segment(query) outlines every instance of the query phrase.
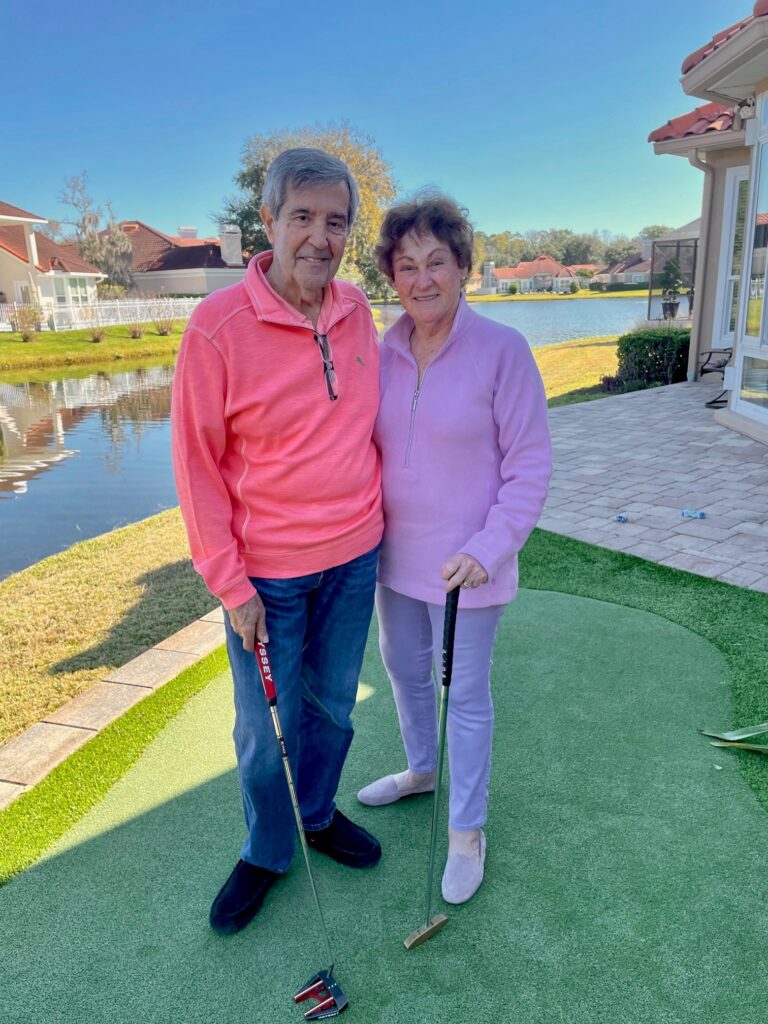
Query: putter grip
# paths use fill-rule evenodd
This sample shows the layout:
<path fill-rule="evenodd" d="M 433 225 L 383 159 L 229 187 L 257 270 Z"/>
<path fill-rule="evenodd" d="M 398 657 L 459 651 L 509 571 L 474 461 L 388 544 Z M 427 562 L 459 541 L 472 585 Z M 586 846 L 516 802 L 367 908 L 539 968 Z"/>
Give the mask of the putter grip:
<path fill-rule="evenodd" d="M 460 589 L 456 587 L 446 596 L 442 659 L 442 683 L 443 687 L 449 687 L 451 680 L 456 623 Z"/>
<path fill-rule="evenodd" d="M 255 649 L 255 655 L 259 673 L 267 701 L 271 705 L 276 705 L 276 693 L 271 666 L 265 645 L 261 643 L 257 642 Z"/>

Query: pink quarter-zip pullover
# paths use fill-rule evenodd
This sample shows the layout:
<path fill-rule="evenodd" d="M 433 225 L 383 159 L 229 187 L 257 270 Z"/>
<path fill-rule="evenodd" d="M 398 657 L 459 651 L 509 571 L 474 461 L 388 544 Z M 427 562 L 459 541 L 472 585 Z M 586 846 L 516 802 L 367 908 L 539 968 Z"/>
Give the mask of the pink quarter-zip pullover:
<path fill-rule="evenodd" d="M 381 452 L 385 529 L 379 564 L 379 582 L 407 596 L 439 604 L 445 600 L 440 566 L 450 556 L 462 550 L 477 559 L 489 574 L 489 584 L 462 591 L 462 606 L 473 608 L 506 603 L 515 596 L 518 578 L 517 555 L 541 514 L 551 472 L 551 453 L 544 388 L 533 356 L 524 337 L 516 330 L 476 314 L 462 297 L 448 338 L 424 372 L 419 387 L 417 366 L 408 342 L 414 323 L 406 313 L 387 333 L 383 341 L 381 403 L 374 436 Z"/>
<path fill-rule="evenodd" d="M 173 460 L 179 501 L 187 529 L 194 565 L 213 594 L 229 609 L 245 602 L 255 593 L 248 577 L 291 578 L 318 572 L 358 557 L 378 544 L 382 531 L 379 456 L 371 438 L 378 405 L 379 346 L 367 299 L 354 285 L 333 280 L 326 289 L 316 331 L 328 337 L 338 383 L 338 400 L 330 401 L 314 325 L 272 289 L 265 276 L 273 255 L 267 251 L 251 260 L 242 282 L 212 294 L 197 307 L 184 334 L 173 383 Z"/>

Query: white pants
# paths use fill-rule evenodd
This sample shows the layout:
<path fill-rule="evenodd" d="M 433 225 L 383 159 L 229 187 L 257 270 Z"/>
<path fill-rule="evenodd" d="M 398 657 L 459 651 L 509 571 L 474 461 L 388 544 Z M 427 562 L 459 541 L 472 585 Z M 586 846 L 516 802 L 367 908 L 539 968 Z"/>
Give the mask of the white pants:
<path fill-rule="evenodd" d="M 493 705 L 490 690 L 491 657 L 498 624 L 505 607 L 497 605 L 479 609 L 458 609 L 452 677 L 449 689 L 447 736 L 450 773 L 449 824 L 453 829 L 469 831 L 480 827 L 486 822 L 493 727 Z M 444 607 L 408 597 L 379 584 L 375 597 L 380 629 L 380 650 L 392 685 L 408 766 L 413 772 L 426 773 L 436 770 L 438 741 L 436 687 L 432 674 L 433 660 L 440 680 L 444 614 Z"/>

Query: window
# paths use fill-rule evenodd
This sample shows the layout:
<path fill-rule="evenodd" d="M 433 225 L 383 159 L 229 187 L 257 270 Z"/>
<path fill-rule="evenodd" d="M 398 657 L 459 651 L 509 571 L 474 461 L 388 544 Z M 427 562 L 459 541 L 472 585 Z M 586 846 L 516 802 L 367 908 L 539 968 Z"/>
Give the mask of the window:
<path fill-rule="evenodd" d="M 749 189 L 749 167 L 734 167 L 727 171 L 725 183 L 718 288 L 714 319 L 712 343 L 724 347 L 733 345 L 738 317 L 740 288 L 745 252 Z"/>
<path fill-rule="evenodd" d="M 60 277 L 54 277 L 54 283 L 55 297 L 57 305 L 67 305 L 67 298 L 65 280 Z"/>
<path fill-rule="evenodd" d="M 757 406 L 763 409 L 768 409 L 768 361 L 750 357 L 745 357 L 743 367 L 741 388 L 739 395 L 740 400 Z"/>
<path fill-rule="evenodd" d="M 82 306 L 88 303 L 87 283 L 85 278 L 79 277 L 70 277 L 69 282 L 70 296 L 72 305 Z"/>
<path fill-rule="evenodd" d="M 766 263 L 766 256 L 768 252 L 768 142 L 760 146 L 760 165 L 752 237 L 752 245 L 748 283 L 747 309 L 745 335 L 754 338 L 760 338 L 763 315 Z"/>

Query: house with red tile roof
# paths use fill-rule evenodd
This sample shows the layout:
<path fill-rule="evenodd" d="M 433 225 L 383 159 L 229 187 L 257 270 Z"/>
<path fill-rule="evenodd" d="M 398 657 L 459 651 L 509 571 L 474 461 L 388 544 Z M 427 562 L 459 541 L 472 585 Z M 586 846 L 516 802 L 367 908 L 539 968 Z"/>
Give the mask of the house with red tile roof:
<path fill-rule="evenodd" d="M 638 252 L 612 265 L 600 269 L 592 276 L 592 282 L 604 284 L 648 284 L 651 262 L 650 257 L 644 257 L 643 252 Z"/>
<path fill-rule="evenodd" d="M 196 228 L 179 228 L 179 235 L 169 235 L 139 220 L 120 221 L 120 227 L 132 243 L 132 271 L 135 291 L 172 296 L 190 296 L 203 295 L 241 280 L 245 271 L 239 229 L 229 225 L 224 228 L 221 237 L 198 238 Z"/>
<path fill-rule="evenodd" d="M 497 291 L 502 292 L 509 292 L 513 283 L 517 284 L 519 293 L 548 292 L 562 294 L 571 292 L 571 285 L 576 279 L 575 272 L 547 255 L 540 255 L 531 261 L 521 261 L 515 268 L 494 268 L 493 274 L 498 284 Z"/>
<path fill-rule="evenodd" d="M 683 60 L 681 83 L 685 94 L 701 101 L 694 109 L 673 117 L 648 135 L 656 153 L 683 157 L 703 173 L 703 191 L 695 281 L 695 300 L 688 373 L 694 380 L 707 350 L 733 349 L 733 357 L 725 375 L 727 400 L 714 414 L 717 421 L 768 444 L 768 307 L 765 291 L 768 256 L 768 0 L 757 0 L 746 17 L 722 30 Z"/>
<path fill-rule="evenodd" d="M 98 269 L 85 261 L 70 247 L 59 245 L 36 229 L 47 223 L 47 219 L 9 203 L 0 201 L 0 307 L 12 303 L 37 305 L 47 311 L 57 307 L 69 308 L 86 304 L 96 300 L 96 285 L 104 276 Z M 0 309 L 0 328 L 11 329 L 5 313 Z"/>

